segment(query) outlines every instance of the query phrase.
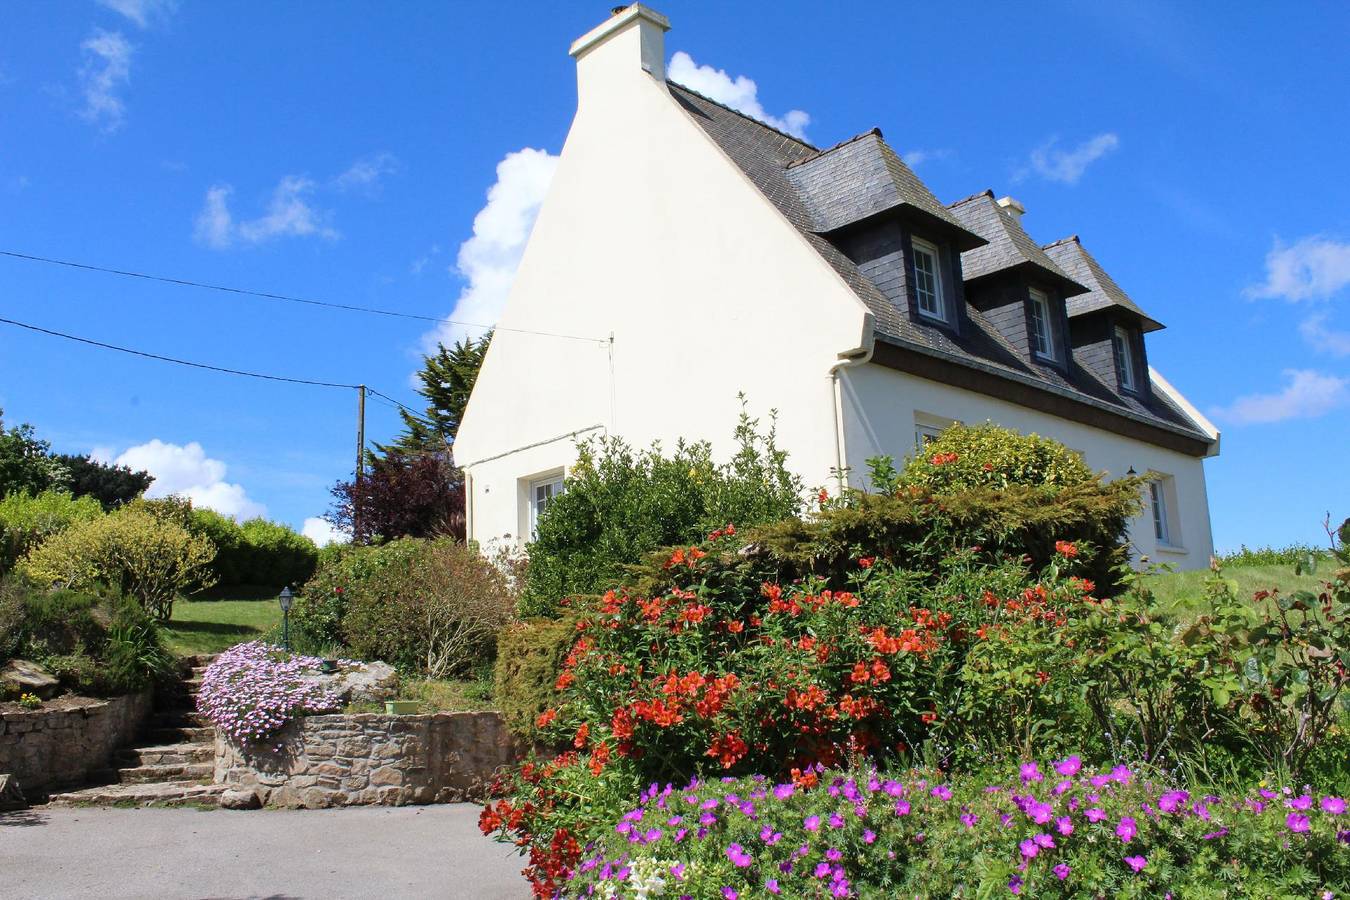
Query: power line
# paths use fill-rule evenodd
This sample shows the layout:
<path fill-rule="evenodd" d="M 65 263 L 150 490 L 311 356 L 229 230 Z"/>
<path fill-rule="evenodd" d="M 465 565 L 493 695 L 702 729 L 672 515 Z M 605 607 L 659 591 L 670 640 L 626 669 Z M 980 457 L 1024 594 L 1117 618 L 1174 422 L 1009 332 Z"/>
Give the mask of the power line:
<path fill-rule="evenodd" d="M 370 307 L 240 288 L 89 264 L 0 249 L 0 255 L 16 259 L 163 283 L 273 300 L 341 310 L 489 330 L 504 331 L 600 343 L 606 343 L 606 339 L 535 330 L 466 322 L 375 307 Z"/>
<path fill-rule="evenodd" d="M 357 389 L 361 385 L 328 382 L 259 373 L 200 363 L 106 343 L 5 318 L 0 318 L 0 322 L 47 335 L 66 339 L 89 345 L 151 359 L 228 374 L 243 376 L 272 381 L 318 386 L 351 389 Z"/>

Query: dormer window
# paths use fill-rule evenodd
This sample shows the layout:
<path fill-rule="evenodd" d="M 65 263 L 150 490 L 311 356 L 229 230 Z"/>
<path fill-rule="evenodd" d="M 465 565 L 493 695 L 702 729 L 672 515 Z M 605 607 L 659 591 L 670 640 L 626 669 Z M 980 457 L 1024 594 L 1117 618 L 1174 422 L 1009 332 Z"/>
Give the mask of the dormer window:
<path fill-rule="evenodd" d="M 1030 289 L 1029 294 L 1030 299 L 1031 347 L 1036 357 L 1053 362 L 1058 358 L 1055 343 L 1050 298 L 1044 293 L 1035 289 Z"/>
<path fill-rule="evenodd" d="M 1115 325 L 1113 333 L 1113 347 L 1116 366 L 1121 388 L 1127 391 L 1133 392 L 1138 391 L 1132 340 L 1130 332 L 1127 328 Z"/>
<path fill-rule="evenodd" d="M 937 247 L 918 238 L 912 238 L 912 244 L 915 291 L 918 309 L 921 315 L 945 323 L 950 321 L 944 298 L 944 292 L 941 274 L 940 253 Z"/>

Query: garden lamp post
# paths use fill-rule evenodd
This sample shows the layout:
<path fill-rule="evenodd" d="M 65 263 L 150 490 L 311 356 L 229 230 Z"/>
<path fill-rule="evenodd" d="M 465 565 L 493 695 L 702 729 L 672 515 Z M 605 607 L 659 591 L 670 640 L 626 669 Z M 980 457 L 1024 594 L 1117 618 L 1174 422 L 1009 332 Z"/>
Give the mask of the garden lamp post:
<path fill-rule="evenodd" d="M 279 597 L 279 601 L 283 615 L 283 646 L 288 653 L 290 649 L 289 642 L 289 611 L 293 601 L 294 596 L 288 585 L 282 589 Z"/>

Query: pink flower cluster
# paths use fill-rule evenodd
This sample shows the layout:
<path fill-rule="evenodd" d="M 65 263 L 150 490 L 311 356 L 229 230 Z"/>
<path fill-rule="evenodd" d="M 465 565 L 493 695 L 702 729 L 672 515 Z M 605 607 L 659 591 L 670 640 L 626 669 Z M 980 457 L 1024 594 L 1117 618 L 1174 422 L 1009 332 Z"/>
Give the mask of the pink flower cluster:
<path fill-rule="evenodd" d="M 315 657 L 288 654 L 280 648 L 260 641 L 238 644 L 223 653 L 206 670 L 197 699 L 197 710 L 227 736 L 241 744 L 255 743 L 268 737 L 288 721 L 302 714 L 331 712 L 340 708 L 340 699 L 317 678 L 322 660 Z"/>

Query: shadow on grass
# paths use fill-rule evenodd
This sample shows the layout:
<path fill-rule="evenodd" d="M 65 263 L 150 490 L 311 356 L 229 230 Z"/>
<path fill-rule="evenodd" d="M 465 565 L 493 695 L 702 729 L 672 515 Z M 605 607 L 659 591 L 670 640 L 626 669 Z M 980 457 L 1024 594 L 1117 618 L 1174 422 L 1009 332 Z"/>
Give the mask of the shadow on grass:
<path fill-rule="evenodd" d="M 256 601 L 266 600 L 276 602 L 282 586 L 248 585 L 231 585 L 223 586 L 219 585 L 186 597 L 193 602 L 217 601 L 221 600 Z"/>
<path fill-rule="evenodd" d="M 244 624 L 225 623 L 193 620 L 172 620 L 168 625 L 167 630 L 178 633 L 216 636 L 236 638 L 243 640 L 265 634 L 267 630 Z"/>

